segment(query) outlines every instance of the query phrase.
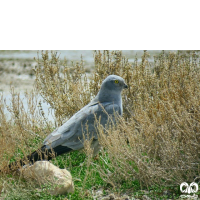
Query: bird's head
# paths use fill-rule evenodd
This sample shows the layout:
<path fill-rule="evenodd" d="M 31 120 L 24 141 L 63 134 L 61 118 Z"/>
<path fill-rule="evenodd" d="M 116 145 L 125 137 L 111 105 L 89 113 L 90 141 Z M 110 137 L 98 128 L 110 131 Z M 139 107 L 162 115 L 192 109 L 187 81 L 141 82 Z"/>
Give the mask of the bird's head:
<path fill-rule="evenodd" d="M 119 76 L 115 75 L 109 75 L 102 83 L 100 90 L 96 97 L 95 97 L 94 101 L 103 102 L 111 102 L 120 103 L 121 101 L 121 92 L 124 88 L 128 88 L 128 87 L 125 82 L 123 78 Z"/>
<path fill-rule="evenodd" d="M 101 88 L 102 89 L 112 92 L 121 92 L 124 88 L 128 88 L 128 87 L 125 82 L 123 78 L 119 76 L 115 75 L 109 75 L 103 82 Z"/>

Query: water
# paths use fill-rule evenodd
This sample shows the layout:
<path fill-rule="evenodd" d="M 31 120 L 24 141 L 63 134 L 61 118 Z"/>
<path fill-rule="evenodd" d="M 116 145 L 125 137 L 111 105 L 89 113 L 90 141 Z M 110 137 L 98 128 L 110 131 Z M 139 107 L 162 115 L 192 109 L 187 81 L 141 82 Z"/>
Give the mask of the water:
<path fill-rule="evenodd" d="M 93 51 L 89 50 L 56 50 L 56 51 L 61 59 L 63 59 L 66 57 L 67 60 L 76 61 L 80 61 L 81 55 L 82 55 L 85 61 L 88 62 L 93 62 Z M 37 58 L 39 52 L 39 56 L 41 57 L 41 51 L 37 51 L 33 50 L 34 51 L 0 51 L 0 58 L 7 59 L 32 59 L 35 57 Z"/>
<path fill-rule="evenodd" d="M 41 100 L 41 105 L 44 112 L 45 117 L 50 121 L 53 123 L 54 123 L 54 112 L 52 109 L 51 112 L 49 112 L 50 106 L 51 105 L 47 104 L 41 96 L 38 96 L 37 102 L 39 103 Z M 28 112 L 28 106 L 27 99 L 23 92 L 20 93 L 20 98 L 21 102 L 23 105 L 25 111 Z M 11 104 L 12 95 L 10 94 L 5 94 L 7 95 L 3 95 L 3 98 L 6 103 L 6 105 L 10 106 Z M 5 106 L 4 111 L 8 120 L 11 119 L 11 114 L 7 109 Z M 1 98 L 1 94 L 0 92 L 0 96 Z"/>
<path fill-rule="evenodd" d="M 82 54 L 83 60 L 87 63 L 92 64 L 94 63 L 94 59 L 93 55 L 94 51 L 92 50 L 56 50 L 61 59 L 67 58 L 66 59 L 68 60 L 73 61 L 80 61 Z M 38 51 L 34 50 L 26 51 L 19 50 L 21 51 L 0 51 L 0 58 L 3 59 L 33 59 L 33 58 L 38 56 Z M 122 54 L 128 58 L 130 62 L 133 62 L 137 53 L 138 57 L 140 57 L 143 53 L 143 51 L 141 50 L 122 50 Z M 148 51 L 152 59 L 152 55 L 154 55 L 162 51 L 159 51 L 161 50 L 155 51 L 149 50 L 151 51 Z M 39 51 L 39 55 L 40 57 L 40 53 Z"/>
<path fill-rule="evenodd" d="M 90 50 L 57 50 L 58 54 L 61 60 L 65 58 L 70 61 L 81 61 L 81 55 L 84 61 L 85 65 L 92 66 L 94 65 L 94 51 Z M 23 51 L 19 50 L 21 51 L 0 51 L 0 59 L 16 60 L 17 59 L 26 59 L 33 60 L 35 56 L 36 58 L 38 55 L 38 51 L 32 50 L 34 51 Z M 134 62 L 135 56 L 137 54 L 139 58 L 143 53 L 143 51 L 139 50 L 123 50 L 122 53 L 125 56 L 129 59 L 129 62 Z M 45 115 L 49 120 L 54 121 L 53 115 L 49 114 L 49 110 L 50 106 L 46 103 L 43 101 L 42 97 L 39 97 L 42 103 L 42 107 L 45 114 Z M 25 108 L 26 110 L 28 107 L 25 96 L 24 95 L 22 91 L 20 94 L 20 98 L 21 98 Z M 7 104 L 11 104 L 11 94 L 7 93 L 3 96 L 6 100 Z M 152 54 L 153 55 L 155 55 L 155 53 L 159 53 L 161 51 L 149 51 L 151 58 L 149 59 L 153 60 Z M 5 109 L 6 114 L 7 112 L 8 118 L 10 118 L 10 116 L 9 112 Z M 39 52 L 39 56 L 41 57 L 41 52 Z"/>

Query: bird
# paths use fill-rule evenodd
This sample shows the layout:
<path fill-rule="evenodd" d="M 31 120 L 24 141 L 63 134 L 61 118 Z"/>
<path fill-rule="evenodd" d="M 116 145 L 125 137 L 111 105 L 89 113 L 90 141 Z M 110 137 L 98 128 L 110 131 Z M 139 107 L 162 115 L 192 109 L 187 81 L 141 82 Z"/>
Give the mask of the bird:
<path fill-rule="evenodd" d="M 123 78 L 119 76 L 115 75 L 109 75 L 103 81 L 100 88 L 99 92 L 91 102 L 76 113 L 67 121 L 63 125 L 59 127 L 47 136 L 44 141 L 42 147 L 20 160 L 18 163 L 22 166 L 27 165 L 27 160 L 30 165 L 37 161 L 42 160 L 50 160 L 56 156 L 76 150 L 80 150 L 84 148 L 84 140 L 87 139 L 89 140 L 92 139 L 91 145 L 93 149 L 93 155 L 96 155 L 100 149 L 100 145 L 98 139 L 98 135 L 96 126 L 94 121 L 98 120 L 101 125 L 105 128 L 107 124 L 112 120 L 115 124 L 116 118 L 116 113 L 121 116 L 123 114 L 122 99 L 121 93 L 123 89 L 128 88 L 128 87 Z M 13 164 L 9 164 L 9 168 L 11 168 Z"/>

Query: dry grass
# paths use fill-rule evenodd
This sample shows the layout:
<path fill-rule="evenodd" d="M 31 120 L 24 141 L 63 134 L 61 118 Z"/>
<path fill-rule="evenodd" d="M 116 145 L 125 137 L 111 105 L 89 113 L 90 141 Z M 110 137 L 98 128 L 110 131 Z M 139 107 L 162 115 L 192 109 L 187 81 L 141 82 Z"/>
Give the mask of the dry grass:
<path fill-rule="evenodd" d="M 124 180 L 131 180 L 135 179 L 139 180 L 141 184 L 148 187 L 154 184 L 165 185 L 178 185 L 184 181 L 191 182 L 199 175 L 200 147 L 200 126 L 199 122 L 200 116 L 200 86 L 199 55 L 195 52 L 188 52 L 187 54 L 173 53 L 166 55 L 164 52 L 156 58 L 154 64 L 151 66 L 147 59 L 147 52 L 144 52 L 141 64 L 135 63 L 129 71 L 129 90 L 125 96 L 128 98 L 124 101 L 125 119 L 121 119 L 121 123 L 119 123 L 115 130 L 110 130 L 106 138 L 101 132 L 101 140 L 103 145 L 107 150 L 107 154 L 103 157 L 108 159 L 111 172 L 107 173 L 107 166 L 105 169 L 99 168 L 103 177 L 107 181 L 112 182 L 112 186 Z"/>
<path fill-rule="evenodd" d="M 41 144 L 43 138 L 45 137 L 46 133 L 50 131 L 48 127 L 52 127 L 51 123 L 47 122 L 44 118 L 42 114 L 43 112 L 39 105 L 41 104 L 38 100 L 39 95 L 35 90 L 29 93 L 25 93 L 24 99 L 27 101 L 24 104 L 20 96 L 20 95 L 15 93 L 14 88 L 11 88 L 11 94 L 10 105 L 3 99 L 3 95 L 1 96 L 0 107 L 0 145 L 1 143 L 0 154 L 1 159 L 0 162 L 0 166 L 7 166 L 10 160 L 16 159 L 16 160 L 20 158 L 24 155 L 31 152 Z M 7 116 L 9 112 L 9 117 Z M 7 112 L 4 110 L 7 109 Z"/>
<path fill-rule="evenodd" d="M 42 52 L 42 58 L 37 58 L 38 65 L 35 69 L 36 79 L 36 86 L 39 92 L 42 96 L 51 106 L 55 110 L 56 126 L 61 124 L 90 101 L 97 93 L 100 87 L 102 81 L 107 75 L 114 74 L 122 76 L 128 84 L 129 89 L 123 92 L 123 101 L 124 113 L 123 118 L 119 120 L 117 127 L 109 130 L 107 135 L 102 134 L 101 126 L 99 129 L 100 140 L 105 150 L 100 158 L 101 165 L 95 165 L 104 180 L 114 186 L 119 186 L 122 181 L 131 181 L 135 179 L 139 180 L 141 186 L 149 187 L 154 184 L 167 185 L 178 185 L 182 182 L 192 182 L 199 174 L 200 148 L 199 144 L 200 140 L 200 128 L 199 124 L 200 114 L 200 75 L 199 52 L 191 51 L 187 52 L 167 53 L 163 52 L 159 55 L 154 57 L 154 64 L 148 61 L 149 54 L 145 50 L 140 63 L 136 59 L 133 64 L 129 63 L 127 59 L 123 57 L 120 51 L 115 52 L 105 51 L 96 51 L 94 54 L 95 66 L 91 73 L 87 74 L 83 66 L 83 62 L 72 64 L 72 67 L 67 66 L 65 61 L 60 61 L 56 53 L 52 52 L 50 57 L 49 52 Z M 1 158 L 0 165 L 4 166 L 13 158 L 18 159 L 28 152 L 36 149 L 48 133 L 50 133 L 53 127 L 44 116 L 42 111 L 38 112 L 37 105 L 38 105 L 36 92 L 27 97 L 29 112 L 25 111 L 18 95 L 13 92 L 12 99 L 12 103 L 9 110 L 12 115 L 10 121 L 6 117 L 3 108 L 6 106 L 2 98 L 0 104 L 0 154 Z"/>

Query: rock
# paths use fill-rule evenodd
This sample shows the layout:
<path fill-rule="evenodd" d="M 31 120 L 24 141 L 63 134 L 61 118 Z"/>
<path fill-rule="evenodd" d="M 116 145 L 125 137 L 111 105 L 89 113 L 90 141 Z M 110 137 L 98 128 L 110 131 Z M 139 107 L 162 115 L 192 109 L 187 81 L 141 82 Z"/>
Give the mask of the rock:
<path fill-rule="evenodd" d="M 123 195 L 121 198 L 121 200 L 130 200 L 130 198 L 128 195 Z M 131 200 L 133 200 L 133 198 L 131 198 Z"/>
<path fill-rule="evenodd" d="M 108 196 L 101 198 L 101 200 L 110 200 L 110 197 Z"/>
<path fill-rule="evenodd" d="M 48 184 L 52 185 L 53 186 L 52 188 L 54 189 L 49 189 L 49 193 L 53 195 L 57 195 L 61 194 L 72 193 L 74 192 L 74 186 L 70 172 L 69 172 L 65 169 L 61 169 L 57 167 L 51 163 L 47 161 L 37 161 L 31 166 L 26 167 L 22 169 L 21 170 L 22 175 L 25 179 L 30 181 L 30 179 L 34 180 L 41 185 Z"/>
<path fill-rule="evenodd" d="M 109 194 L 110 200 L 114 200 L 115 199 L 115 195 L 114 194 L 110 194 L 110 196 Z"/>
<path fill-rule="evenodd" d="M 101 190 L 100 190 L 96 192 L 96 196 L 99 197 L 103 195 L 103 191 Z"/>
<path fill-rule="evenodd" d="M 143 195 L 142 198 L 144 200 L 151 200 L 151 198 L 146 195 Z"/>

